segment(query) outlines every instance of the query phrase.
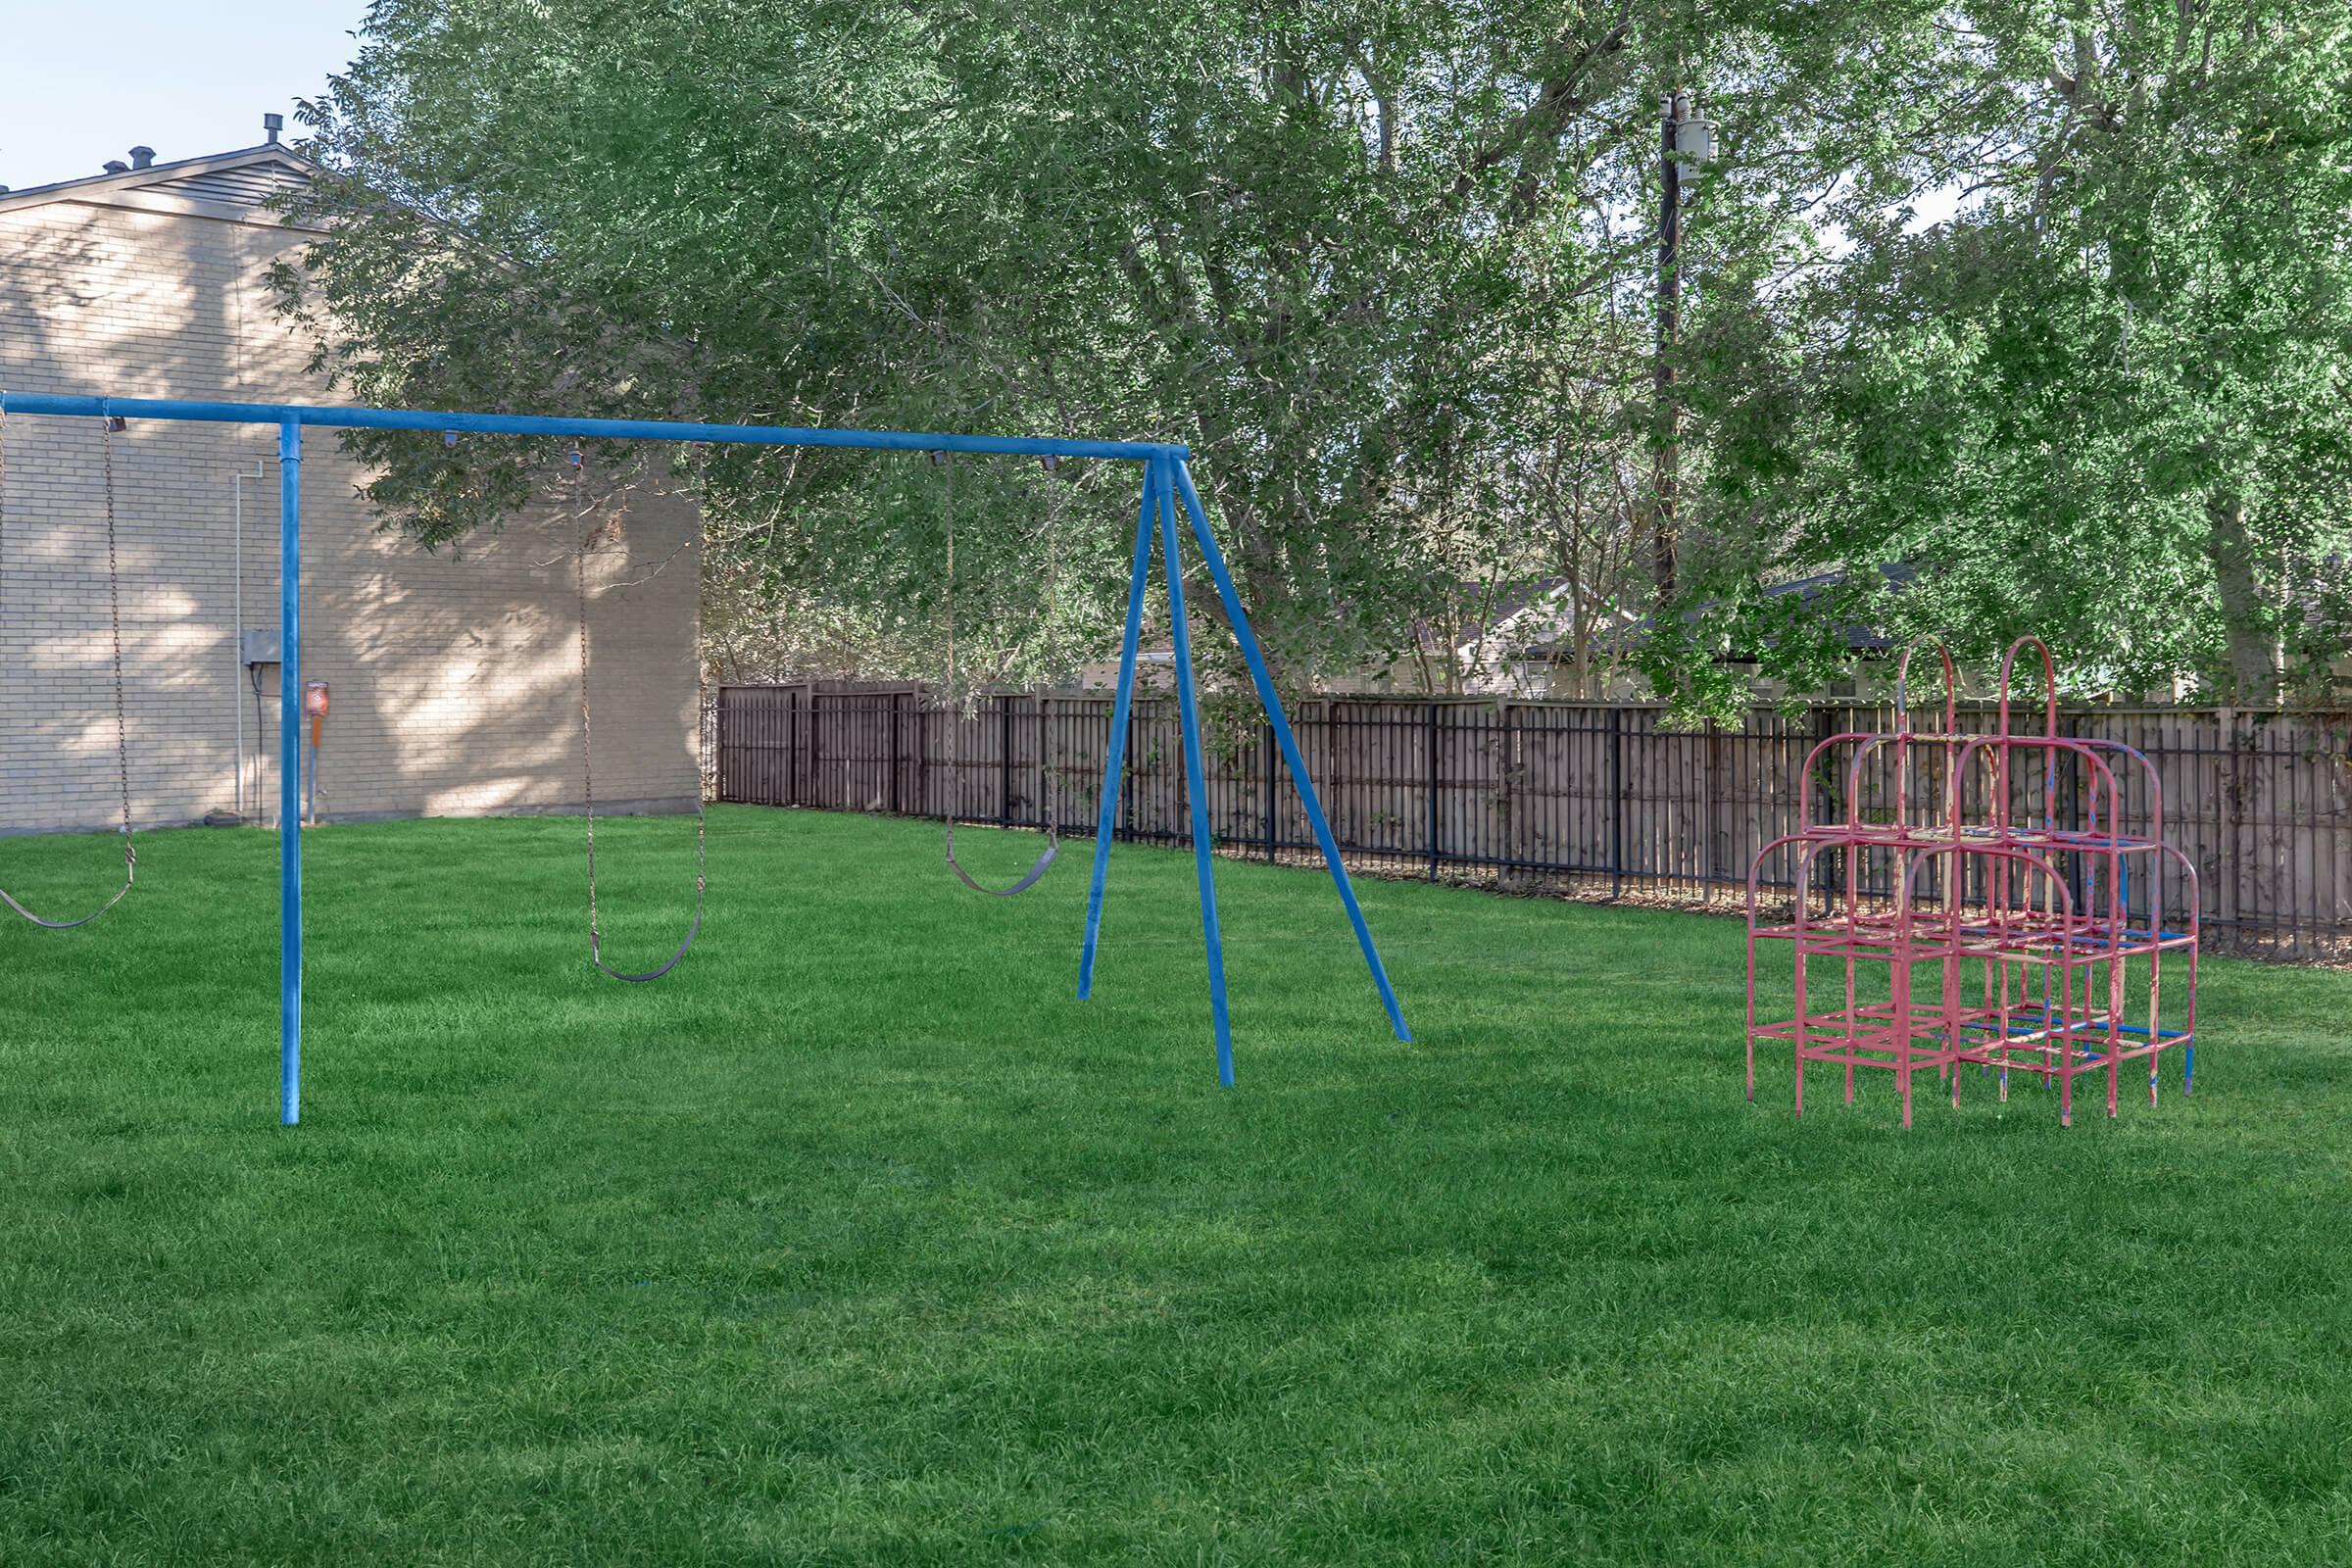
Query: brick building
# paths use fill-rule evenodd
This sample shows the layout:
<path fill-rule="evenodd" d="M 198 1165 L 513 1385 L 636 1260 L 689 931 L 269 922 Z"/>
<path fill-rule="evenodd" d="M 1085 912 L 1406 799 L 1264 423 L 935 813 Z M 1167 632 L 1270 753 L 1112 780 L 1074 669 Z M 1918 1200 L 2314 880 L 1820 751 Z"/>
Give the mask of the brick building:
<path fill-rule="evenodd" d="M 331 682 L 332 705 L 316 778 L 323 819 L 577 810 L 582 797 L 574 556 L 582 525 L 570 516 L 527 513 L 499 533 L 433 556 L 382 530 L 356 491 L 367 477 L 327 431 L 311 431 L 302 479 L 304 675 Z M 266 269 L 304 239 L 262 204 L 307 170 L 272 134 L 270 143 L 220 155 L 156 164 L 146 149 L 89 178 L 0 194 L 0 390 L 271 403 L 329 401 L 303 368 L 308 351 L 272 312 Z M 276 632 L 278 598 L 275 436 L 270 427 L 136 421 L 112 436 L 133 817 L 137 825 L 185 824 L 223 810 L 275 819 L 278 667 L 247 665 L 240 631 Z M 7 419 L 0 496 L 0 833 L 111 827 L 118 816 L 103 477 L 108 437 L 98 421 L 18 416 Z M 699 570 L 690 499 L 642 489 L 624 496 L 590 559 L 599 810 L 690 809 L 696 790 L 693 619 Z"/>

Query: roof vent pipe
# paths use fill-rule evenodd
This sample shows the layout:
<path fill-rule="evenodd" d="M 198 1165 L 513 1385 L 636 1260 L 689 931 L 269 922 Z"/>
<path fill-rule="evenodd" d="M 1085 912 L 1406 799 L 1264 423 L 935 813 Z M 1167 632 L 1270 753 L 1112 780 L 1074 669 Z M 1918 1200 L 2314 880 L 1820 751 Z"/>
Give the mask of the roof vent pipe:
<path fill-rule="evenodd" d="M 152 167 L 156 158 L 155 150 L 151 147 L 140 145 L 129 148 L 130 166 L 133 170 L 145 170 Z"/>
<path fill-rule="evenodd" d="M 108 174 L 117 174 L 128 172 L 129 166 L 121 160 L 109 160 L 103 166 L 103 172 Z"/>
<path fill-rule="evenodd" d="M 278 144 L 284 122 L 283 114 L 266 113 L 263 118 L 263 122 L 267 135 L 267 142 L 270 146 Z"/>

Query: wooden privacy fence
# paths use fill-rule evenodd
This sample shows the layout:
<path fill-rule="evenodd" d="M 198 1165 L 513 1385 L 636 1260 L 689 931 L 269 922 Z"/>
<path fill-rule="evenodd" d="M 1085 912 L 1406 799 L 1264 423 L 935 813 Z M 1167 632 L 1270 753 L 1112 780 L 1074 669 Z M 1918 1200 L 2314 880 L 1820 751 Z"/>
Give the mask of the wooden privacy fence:
<path fill-rule="evenodd" d="M 1755 852 L 1798 826 L 1800 771 L 1815 742 L 1844 731 L 1887 728 L 1886 710 L 1865 705 L 1819 704 L 1794 715 L 1758 708 L 1737 723 L 1675 731 L 1651 705 L 1346 698 L 1304 699 L 1291 708 L 1299 746 L 1350 866 L 1527 890 L 1682 901 L 1740 899 Z M 720 801 L 1042 826 L 1050 813 L 1067 835 L 1094 830 L 1112 701 L 1098 693 L 992 694 L 962 715 L 940 709 L 921 687 L 812 683 L 719 688 L 714 791 Z M 2062 736 L 2125 744 L 2147 757 L 2163 799 L 2163 835 L 2199 867 L 2202 923 L 2212 945 L 2277 956 L 2326 958 L 2352 956 L 2352 716 L 2231 709 L 2089 708 L 2060 714 Z M 1221 853 L 1278 860 L 1313 856 L 1315 847 L 1269 732 L 1252 706 L 1247 721 L 1207 718 L 1207 817 Z M 1136 698 L 1115 836 L 1143 842 L 1189 845 L 1189 808 L 1173 700 Z M 2025 753 L 2012 770 L 2012 810 L 2054 813 L 2070 826 L 2101 808 L 2088 773 L 2068 761 L 2048 769 Z M 1913 752 L 1900 784 L 1915 820 L 1937 820 L 1946 784 L 1942 752 Z M 1891 753 L 1880 752 L 1863 767 L 1853 809 L 1882 821 L 1896 808 Z M 2123 827 L 2149 829 L 2153 797 L 2135 764 L 2113 762 Z M 2130 889 L 2134 915 L 2185 919 L 2186 890 L 2175 877 Z M 1825 768 L 1812 789 L 1816 821 L 1847 810 L 1840 770 Z M 1786 891 L 1790 873 L 1785 855 L 1768 858 L 1760 881 Z M 1984 768 L 1972 768 L 1966 798 L 1985 809 Z M 1866 887 L 1884 896 L 1887 867 L 1861 867 Z M 1969 711 L 1962 729 L 1990 728 L 1990 717 Z M 2016 725 L 2039 733 L 2038 712 Z"/>

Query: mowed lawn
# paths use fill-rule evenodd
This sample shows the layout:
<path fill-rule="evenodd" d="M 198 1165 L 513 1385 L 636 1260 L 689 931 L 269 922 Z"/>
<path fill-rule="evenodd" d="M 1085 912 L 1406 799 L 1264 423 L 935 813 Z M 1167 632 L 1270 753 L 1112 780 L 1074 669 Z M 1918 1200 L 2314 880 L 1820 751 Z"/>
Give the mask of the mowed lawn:
<path fill-rule="evenodd" d="M 305 1125 L 277 1127 L 275 840 L 251 830 L 147 834 L 132 898 L 81 933 L 0 924 L 0 1563 L 2329 1563 L 2352 1553 L 2352 976 L 2211 961 L 2197 1090 L 2060 1129 L 2051 1098 L 2025 1088 L 2004 1108 L 1978 1079 L 1957 1114 L 1928 1094 L 1904 1135 L 1884 1074 L 1847 1109 L 1824 1071 L 1801 1124 L 1777 1056 L 1752 1106 L 1740 1098 L 1740 929 L 1732 921 L 1368 883 L 1363 895 L 1419 1042 L 1392 1042 L 1327 880 L 1302 871 L 1219 863 L 1241 1087 L 1216 1088 L 1190 857 L 1117 848 L 1095 1002 L 1071 1000 L 1089 846 L 1017 902 L 964 893 L 924 824 L 736 808 L 713 813 L 707 934 L 669 981 L 629 988 L 588 970 L 577 819 L 328 827 L 306 838 L 310 899 Z M 650 964 L 674 945 L 690 896 L 692 827 L 673 819 L 600 826 L 611 957 Z M 0 887 L 58 907 L 103 893 L 120 859 L 108 839 L 0 840 Z M 1010 877 L 1037 841 L 974 831 L 957 840 L 976 870 Z"/>

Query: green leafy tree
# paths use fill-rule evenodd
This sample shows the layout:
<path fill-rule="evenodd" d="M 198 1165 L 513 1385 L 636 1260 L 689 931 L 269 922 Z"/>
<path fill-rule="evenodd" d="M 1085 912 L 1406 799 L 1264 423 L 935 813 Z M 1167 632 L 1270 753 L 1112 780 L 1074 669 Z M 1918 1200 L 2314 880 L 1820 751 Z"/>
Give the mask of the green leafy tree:
<path fill-rule="evenodd" d="M 1911 220 L 1919 178 L 1845 204 L 1838 216 L 1850 246 L 1799 286 L 1713 321 L 1717 384 L 1737 385 L 1707 416 L 1715 514 L 1743 522 L 1713 535 L 1708 586 L 1723 595 L 1702 637 L 1749 639 L 1799 683 L 1823 675 L 1838 653 L 1819 635 L 1844 615 L 1900 628 L 1948 630 L 1977 655 L 2023 631 L 2042 632 L 2097 686 L 2136 693 L 2186 676 L 2245 700 L 2324 692 L 2346 649 L 2342 555 L 2351 541 L 2343 392 L 2352 329 L 2352 158 L 2344 108 L 2352 83 L 2352 33 L 2340 5 L 2199 5 L 2119 0 L 2098 6 L 1984 5 L 1955 19 L 1940 47 L 1952 87 L 1890 117 L 1945 185 L 1968 197 L 1957 217 L 1924 231 Z M 1795 626 L 1770 615 L 1753 589 L 1774 575 L 1828 564 L 1849 570 L 1834 611 Z M 1876 568 L 1898 563 L 1919 574 L 1893 589 Z"/>
<path fill-rule="evenodd" d="M 1977 647 L 2035 628 L 2109 680 L 2142 684 L 2200 669 L 2244 691 L 2324 667 L 2340 633 L 2344 214 L 2341 28 L 2328 7 L 1859 5 L 1819 8 L 1174 0 L 1082 9 L 1032 0 L 747 7 L 732 0 L 376 0 L 358 62 L 307 115 L 324 173 L 305 202 L 328 232 L 282 280 L 288 305 L 317 328 L 320 366 L 369 401 L 814 423 L 1125 434 L 1186 441 L 1266 643 L 1290 679 L 1393 666 L 1443 688 L 1454 635 L 1529 579 L 1563 582 L 1580 674 L 1623 646 L 1638 562 L 1664 526 L 1645 469 L 1680 424 L 1679 592 L 1642 640 L 1652 679 L 1693 708 L 1735 698 L 1739 655 L 1800 686 L 1845 668 L 1845 622 L 1954 628 Z M 1051 676 L 1116 624 L 1133 472 L 721 449 L 707 456 L 720 642 L 879 675 L 938 667 L 947 512 L 957 515 L 956 620 L 986 675 Z M 437 547 L 504 517 L 557 467 L 543 446 L 361 436 L 386 518 Z M 1698 184 L 1680 260 L 1687 307 L 1671 405 L 1648 386 L 1659 96 L 1683 85 L 1725 125 L 1727 159 Z M 1804 605 L 1772 585 L 1841 567 L 1845 582 Z M 1959 189 L 1961 215 L 1923 231 L 1921 202 Z"/>
<path fill-rule="evenodd" d="M 1159 0 L 1104 9 L 1000 0 L 954 5 L 749 7 L 722 0 L 635 8 L 569 0 L 377 0 L 358 62 L 306 116 L 324 176 L 305 204 L 330 231 L 283 280 L 288 304 L 318 328 L 321 366 L 362 397 L 392 402 L 1024 431 L 1106 431 L 1189 441 L 1237 570 L 1279 663 L 1298 677 L 1397 660 L 1508 573 L 1541 569 L 1551 521 L 1515 505 L 1505 475 L 1555 439 L 1529 412 L 1609 389 L 1592 438 L 1614 449 L 1648 416 L 1628 397 L 1628 367 L 1558 352 L 1587 323 L 1613 344 L 1647 263 L 1637 191 L 1656 155 L 1646 107 L 1680 68 L 1675 38 L 1702 29 L 1688 7 L 1363 1 L 1332 6 Z M 850 608 L 884 647 L 936 616 L 941 487 L 859 456 L 710 456 L 730 582 Z M 961 476 L 959 562 L 1003 613 L 989 640 L 1032 644 L 1041 608 L 1099 631 L 1115 603 L 1128 502 L 1098 476 L 1067 481 L 1089 525 L 1069 547 L 1085 594 L 1037 595 L 1045 498 L 977 465 Z M 434 545 L 493 522 L 533 491 L 549 453 L 363 437 L 386 515 Z"/>

